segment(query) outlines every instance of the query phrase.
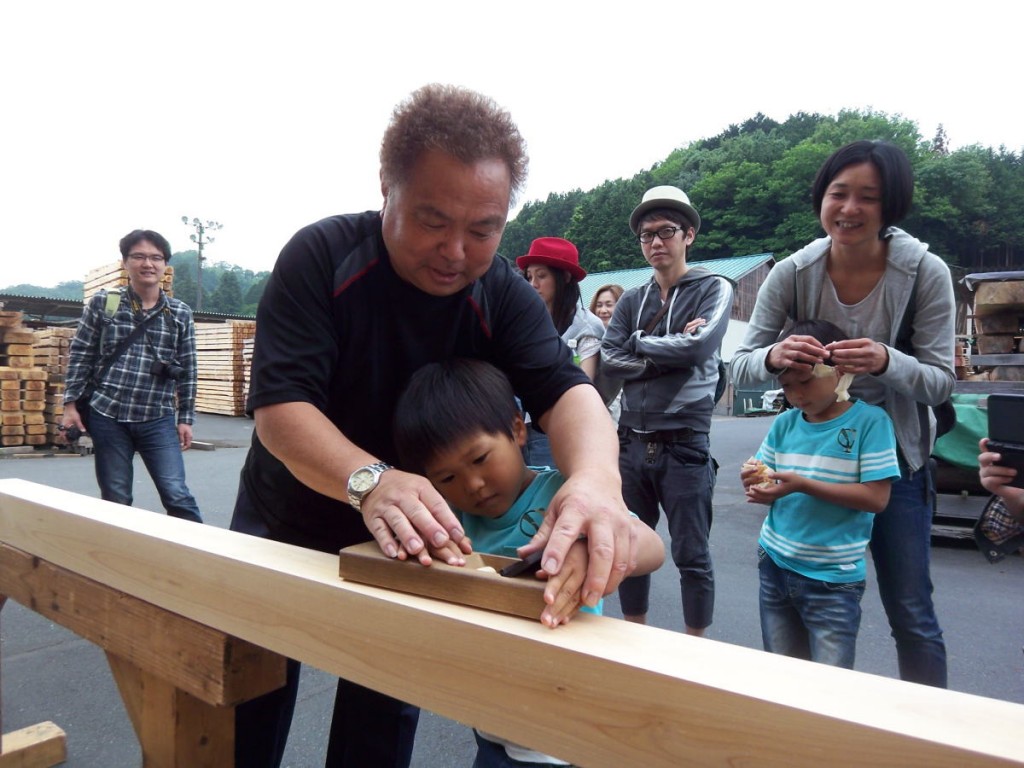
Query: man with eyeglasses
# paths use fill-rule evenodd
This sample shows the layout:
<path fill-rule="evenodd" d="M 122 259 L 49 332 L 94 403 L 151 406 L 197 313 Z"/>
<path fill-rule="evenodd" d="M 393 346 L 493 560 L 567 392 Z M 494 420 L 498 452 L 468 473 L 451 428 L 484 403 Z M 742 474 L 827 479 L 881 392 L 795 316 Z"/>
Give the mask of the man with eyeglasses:
<path fill-rule="evenodd" d="M 131 506 L 133 499 L 133 456 L 140 453 L 169 516 L 202 523 L 200 511 L 186 484 L 182 451 L 191 447 L 197 379 L 194 320 L 189 306 L 162 291 L 161 282 L 171 256 L 169 243 L 161 234 L 148 230 L 134 230 L 120 241 L 120 251 L 130 284 L 119 292 L 101 290 L 87 303 L 70 347 L 62 426 L 68 435 L 77 430 L 90 433 L 94 446 L 95 472 L 103 499 Z"/>
<path fill-rule="evenodd" d="M 620 466 L 625 504 L 653 529 L 664 509 L 671 539 L 671 554 L 680 574 L 684 623 L 687 634 L 702 636 L 713 620 L 714 580 L 708 540 L 712 517 L 712 496 L 717 466 L 710 453 L 709 433 L 719 377 L 720 346 L 728 325 L 734 290 L 729 280 L 700 267 L 688 267 L 687 252 L 701 226 L 700 217 L 683 191 L 673 186 L 657 186 L 647 191 L 631 215 L 629 225 L 638 238 L 642 254 L 654 271 L 649 283 L 627 291 L 618 301 L 602 343 L 602 360 L 610 374 L 624 380 L 619 424 Z M 650 577 L 625 578 L 618 590 L 625 620 L 646 624 Z"/>

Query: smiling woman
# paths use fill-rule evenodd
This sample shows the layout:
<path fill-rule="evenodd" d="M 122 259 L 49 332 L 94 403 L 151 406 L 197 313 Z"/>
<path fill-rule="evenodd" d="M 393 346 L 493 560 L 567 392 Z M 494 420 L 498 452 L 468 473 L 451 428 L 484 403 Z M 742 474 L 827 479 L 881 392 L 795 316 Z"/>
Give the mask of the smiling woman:
<path fill-rule="evenodd" d="M 895 226 L 910 211 L 914 185 L 909 159 L 899 147 L 886 142 L 858 141 L 837 149 L 820 168 L 812 188 L 812 201 L 826 235 L 776 265 L 759 291 L 747 333 L 731 364 L 736 386 L 769 381 L 784 370 L 808 371 L 828 358 L 840 374 L 857 374 L 849 393 L 858 400 L 884 407 L 894 422 L 902 476 L 893 483 L 889 504 L 874 522 L 870 544 L 880 592 L 896 642 L 900 676 L 905 680 L 942 687 L 946 685 L 946 650 L 934 608 L 929 570 L 931 508 L 928 501 L 931 484 L 926 463 L 935 439 L 935 421 L 928 409 L 946 401 L 953 388 L 954 301 L 949 268 L 927 246 Z M 779 335 L 786 320 L 825 319 L 842 328 L 851 338 L 825 345 L 809 336 L 793 335 L 779 341 Z"/>

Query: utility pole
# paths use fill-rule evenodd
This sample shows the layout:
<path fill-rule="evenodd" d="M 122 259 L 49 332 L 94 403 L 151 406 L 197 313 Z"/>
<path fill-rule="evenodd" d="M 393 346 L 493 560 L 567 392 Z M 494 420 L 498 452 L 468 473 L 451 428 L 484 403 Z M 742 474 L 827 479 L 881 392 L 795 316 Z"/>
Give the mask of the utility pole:
<path fill-rule="evenodd" d="M 205 245 L 214 242 L 214 238 L 206 233 L 221 229 L 223 225 L 215 221 L 209 220 L 204 222 L 195 216 L 190 223 L 187 216 L 182 216 L 182 222 L 187 225 L 191 225 L 195 230 L 195 234 L 190 235 L 190 240 L 198 245 L 196 303 L 195 310 L 200 311 L 202 307 L 202 264 L 204 260 L 203 251 Z"/>

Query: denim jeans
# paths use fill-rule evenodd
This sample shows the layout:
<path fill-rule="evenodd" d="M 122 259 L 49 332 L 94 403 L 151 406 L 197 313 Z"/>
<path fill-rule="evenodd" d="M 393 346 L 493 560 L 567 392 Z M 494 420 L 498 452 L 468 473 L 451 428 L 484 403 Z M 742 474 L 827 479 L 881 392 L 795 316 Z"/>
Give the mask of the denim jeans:
<path fill-rule="evenodd" d="M 90 417 L 90 434 L 94 443 L 95 471 L 103 500 L 132 506 L 134 473 L 133 460 L 136 451 L 140 454 L 159 494 L 162 504 L 170 516 L 202 523 L 202 518 L 195 500 L 185 483 L 185 471 L 176 423 L 176 418 L 173 414 L 146 422 L 120 422 L 93 411 Z"/>
<path fill-rule="evenodd" d="M 765 651 L 850 669 L 854 666 L 856 641 L 861 619 L 861 604 L 866 582 L 832 583 L 813 579 L 778 566 L 760 546 L 758 550 L 760 582 L 759 607 L 763 643 Z"/>
<path fill-rule="evenodd" d="M 715 462 L 710 455 L 708 434 L 696 433 L 686 440 L 648 444 L 624 428 L 620 428 L 620 452 L 619 463 L 623 486 L 623 497 L 627 507 L 652 529 L 656 528 L 661 508 L 665 511 L 671 543 L 671 555 L 679 573 L 684 620 L 687 627 L 701 630 L 712 623 L 714 603 L 714 577 L 708 538 L 712 522 L 712 496 L 716 478 Z M 619 587 L 621 611 L 629 617 L 648 613 L 650 575 L 626 578 Z"/>
<path fill-rule="evenodd" d="M 930 578 L 931 506 L 931 478 L 925 467 L 914 473 L 903 467 L 900 479 L 892 484 L 889 505 L 875 519 L 870 546 L 880 594 L 896 644 L 899 672 L 902 680 L 940 687 L 947 686 L 947 663 L 945 646 L 932 599 L 933 586 Z"/>
<path fill-rule="evenodd" d="M 548 436 L 534 427 L 532 423 L 527 425 L 527 441 L 522 452 L 527 465 L 533 467 L 555 467 Z"/>
<path fill-rule="evenodd" d="M 326 768 L 362 768 L 369 766 L 384 768 L 406 768 L 410 766 L 419 714 L 418 708 L 340 678 L 337 687 L 325 762 Z M 235 719 L 235 764 L 239 768 L 278 768 L 282 763 L 296 702 L 301 673 L 301 663 L 289 658 L 285 686 L 237 705 Z M 240 483 L 229 530 L 269 539 L 274 538 L 250 499 L 244 483 Z"/>

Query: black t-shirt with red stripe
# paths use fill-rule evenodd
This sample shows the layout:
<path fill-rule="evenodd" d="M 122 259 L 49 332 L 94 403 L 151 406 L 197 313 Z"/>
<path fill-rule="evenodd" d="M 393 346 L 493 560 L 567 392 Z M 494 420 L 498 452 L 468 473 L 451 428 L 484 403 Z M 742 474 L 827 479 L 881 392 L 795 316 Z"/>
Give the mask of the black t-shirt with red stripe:
<path fill-rule="evenodd" d="M 484 276 L 454 296 L 430 296 L 400 279 L 393 270 L 382 239 L 380 213 L 371 211 L 362 214 L 333 216 L 301 229 L 282 250 L 258 309 L 248 411 L 283 402 L 309 402 L 323 412 L 348 438 L 382 460 L 398 463 L 391 435 L 391 419 L 396 400 L 414 371 L 428 363 L 458 357 L 485 359 L 506 372 L 525 407 L 535 417 L 547 411 L 567 389 L 589 380 L 572 362 L 537 294 L 506 259 L 498 255 Z M 305 487 L 264 448 L 255 434 L 242 474 L 243 483 L 235 517 L 256 514 L 271 538 L 329 552 L 371 538 L 359 515 L 347 505 Z M 252 525 L 233 524 L 233 528 L 252 531 Z M 341 491 L 348 478 L 339 477 Z"/>

